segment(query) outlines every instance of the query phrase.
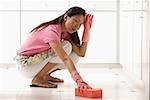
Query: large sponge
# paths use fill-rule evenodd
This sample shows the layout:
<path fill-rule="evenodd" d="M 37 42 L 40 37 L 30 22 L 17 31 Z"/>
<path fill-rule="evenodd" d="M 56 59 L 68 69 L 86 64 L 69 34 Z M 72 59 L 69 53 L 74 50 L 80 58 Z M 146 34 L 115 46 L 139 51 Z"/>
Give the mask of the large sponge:
<path fill-rule="evenodd" d="M 102 89 L 83 89 L 81 92 L 79 88 L 75 88 L 75 96 L 78 96 L 90 98 L 102 98 Z"/>

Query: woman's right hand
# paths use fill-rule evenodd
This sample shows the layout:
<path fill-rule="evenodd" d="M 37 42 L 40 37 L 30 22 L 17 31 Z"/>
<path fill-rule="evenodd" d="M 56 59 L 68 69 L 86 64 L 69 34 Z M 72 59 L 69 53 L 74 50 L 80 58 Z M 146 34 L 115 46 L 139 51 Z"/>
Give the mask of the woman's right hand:
<path fill-rule="evenodd" d="M 91 86 L 90 86 L 85 82 L 83 80 L 77 71 L 73 71 L 71 75 L 72 79 L 76 82 L 78 87 L 80 90 L 81 92 L 82 90 L 83 89 L 91 88 Z"/>
<path fill-rule="evenodd" d="M 87 83 L 85 83 L 77 71 L 72 61 L 68 56 L 66 52 L 64 50 L 61 45 L 58 41 L 54 41 L 49 43 L 51 47 L 54 51 L 62 60 L 67 67 L 69 71 L 71 74 L 72 79 L 77 83 L 78 87 L 82 89 L 85 88 L 89 88 L 89 84 L 88 86 Z"/>
<path fill-rule="evenodd" d="M 81 91 L 84 89 L 91 89 L 92 87 L 87 84 L 87 83 L 83 81 L 84 82 L 79 82 L 77 83 L 78 87 L 80 90 Z"/>

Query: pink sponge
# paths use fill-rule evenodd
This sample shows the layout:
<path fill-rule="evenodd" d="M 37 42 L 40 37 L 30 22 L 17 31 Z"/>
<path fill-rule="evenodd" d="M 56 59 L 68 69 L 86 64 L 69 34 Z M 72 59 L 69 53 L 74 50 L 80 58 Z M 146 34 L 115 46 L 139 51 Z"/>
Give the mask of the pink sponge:
<path fill-rule="evenodd" d="M 82 92 L 78 89 L 80 88 L 75 88 L 75 96 L 78 96 L 90 98 L 102 98 L 102 89 L 83 89 Z"/>

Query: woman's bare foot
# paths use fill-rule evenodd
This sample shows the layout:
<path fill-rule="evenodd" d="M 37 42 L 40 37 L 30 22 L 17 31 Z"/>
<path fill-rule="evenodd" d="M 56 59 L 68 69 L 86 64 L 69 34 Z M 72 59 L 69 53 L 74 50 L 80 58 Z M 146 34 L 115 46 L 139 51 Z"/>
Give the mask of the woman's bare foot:
<path fill-rule="evenodd" d="M 46 77 L 47 82 L 48 81 L 60 83 L 63 83 L 64 81 L 65 80 L 61 79 L 48 75 Z"/>
<path fill-rule="evenodd" d="M 41 78 L 39 77 L 35 77 L 32 81 L 32 85 L 29 86 L 33 87 L 31 86 L 37 87 L 50 88 L 57 88 L 57 85 L 47 81 L 45 77 Z"/>

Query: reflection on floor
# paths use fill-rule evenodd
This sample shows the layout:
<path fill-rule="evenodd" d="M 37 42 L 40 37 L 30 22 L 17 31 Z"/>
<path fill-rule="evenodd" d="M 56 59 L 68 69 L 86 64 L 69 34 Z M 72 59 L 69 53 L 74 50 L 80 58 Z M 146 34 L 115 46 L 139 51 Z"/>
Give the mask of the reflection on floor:
<path fill-rule="evenodd" d="M 76 97 L 74 94 L 74 88 L 77 86 L 71 78 L 70 75 L 67 70 L 58 71 L 53 74 L 53 76 L 56 76 L 60 78 L 62 78 L 66 81 L 64 83 L 58 84 L 58 88 L 54 89 L 42 88 L 31 88 L 29 87 L 31 79 L 27 79 L 23 77 L 17 72 L 16 68 L 11 68 L 7 69 L 1 68 L 0 71 L 0 100 L 141 100 L 136 97 L 136 91 L 131 87 L 127 84 L 127 80 L 125 79 L 121 73 L 121 68 L 85 68 L 81 67 L 81 69 L 78 65 L 78 68 L 79 72 L 85 81 L 95 88 L 102 88 L 103 90 L 103 98 L 101 99 L 91 99 L 79 97 Z"/>

